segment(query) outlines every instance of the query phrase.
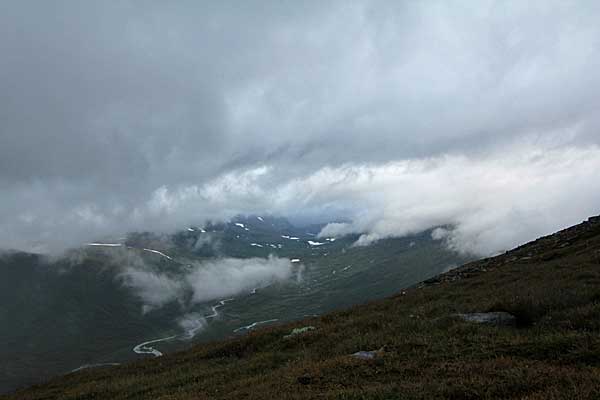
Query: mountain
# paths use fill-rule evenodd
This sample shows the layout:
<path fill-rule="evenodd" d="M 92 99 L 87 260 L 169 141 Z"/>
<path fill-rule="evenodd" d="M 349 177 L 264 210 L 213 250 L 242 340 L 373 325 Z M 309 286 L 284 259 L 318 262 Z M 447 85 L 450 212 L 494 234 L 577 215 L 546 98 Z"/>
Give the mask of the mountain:
<path fill-rule="evenodd" d="M 46 384 L 19 391 L 3 399 L 82 399 L 95 398 L 118 399 L 140 398 L 157 399 L 261 399 L 270 398 L 293 399 L 387 399 L 391 398 L 414 399 L 444 398 L 459 399 L 501 398 L 528 399 L 597 399 L 600 391 L 600 218 L 596 216 L 579 225 L 540 239 L 496 257 L 475 261 L 397 292 L 394 296 L 316 317 L 281 324 L 254 331 L 245 336 L 195 346 L 188 350 L 120 366 L 85 370 L 55 379 Z"/>
<path fill-rule="evenodd" d="M 284 219 L 265 216 L 236 217 L 232 222 L 187 227 L 171 235 L 143 232 L 130 234 L 119 240 L 100 241 L 69 252 L 58 258 L 15 252 L 0 255 L 0 327 L 0 391 L 6 392 L 82 368 L 118 364 L 186 349 L 194 344 L 243 335 L 259 327 L 294 321 L 391 295 L 402 288 L 416 283 L 462 263 L 469 258 L 447 250 L 443 242 L 432 239 L 430 231 L 408 237 L 382 240 L 369 246 L 352 246 L 358 237 L 316 238 L 320 226 L 296 227 Z"/>

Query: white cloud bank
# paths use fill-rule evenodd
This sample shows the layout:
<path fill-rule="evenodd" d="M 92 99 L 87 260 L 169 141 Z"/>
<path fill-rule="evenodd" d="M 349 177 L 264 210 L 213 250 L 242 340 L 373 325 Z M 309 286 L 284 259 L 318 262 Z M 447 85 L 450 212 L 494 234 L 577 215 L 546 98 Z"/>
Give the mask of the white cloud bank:
<path fill-rule="evenodd" d="M 364 245 L 382 238 L 406 235 L 441 226 L 452 226 L 445 239 L 451 248 L 483 255 L 493 254 L 578 222 L 600 212 L 600 148 L 596 145 L 582 146 L 564 145 L 559 137 L 554 141 L 538 141 L 534 135 L 486 153 L 454 154 L 381 163 L 361 163 L 321 168 L 309 174 L 283 179 L 278 175 L 278 171 L 268 165 L 230 172 L 201 185 L 163 186 L 153 192 L 148 200 L 135 205 L 132 209 L 121 209 L 107 214 L 91 208 L 77 211 L 68 219 L 59 221 L 46 220 L 40 225 L 22 218 L 20 229 L 38 228 L 44 232 L 63 231 L 64 235 L 44 235 L 44 244 L 50 248 L 60 248 L 66 244 L 75 245 L 103 234 L 113 234 L 121 230 L 151 230 L 167 232 L 194 224 L 201 226 L 206 220 L 226 220 L 238 214 L 270 214 L 302 219 L 329 221 L 333 219 L 343 219 L 351 222 L 328 224 L 320 235 L 325 237 L 354 233 L 362 234 L 357 244 Z M 231 285 L 231 290 L 236 290 L 244 283 L 235 277 L 247 274 L 258 280 L 270 277 L 264 265 L 242 266 L 225 262 L 229 276 L 220 285 Z M 134 278 L 151 284 L 162 285 L 150 275 Z M 201 271 L 190 277 L 199 286 L 205 277 Z M 18 233 L 12 232 L 9 238 L 18 238 Z M 206 298 L 198 291 L 197 299 Z M 211 291 L 210 284 L 204 290 Z"/>
<path fill-rule="evenodd" d="M 356 244 L 365 245 L 382 238 L 406 235 L 445 225 L 453 227 L 444 238 L 454 250 L 484 255 L 493 254 L 578 222 L 600 212 L 600 150 L 599 146 L 581 147 L 542 145 L 529 141 L 522 141 L 492 153 L 473 155 L 451 155 L 378 164 L 346 165 L 335 168 L 323 168 L 311 174 L 278 184 L 273 184 L 270 169 L 263 167 L 255 170 L 229 174 L 204 186 L 190 186 L 173 190 L 163 188 L 154 195 L 159 198 L 166 219 L 175 221 L 181 218 L 181 210 L 191 211 L 200 203 L 211 205 L 223 204 L 232 213 L 249 213 L 267 210 L 276 214 L 309 217 L 328 215 L 344 216 L 352 222 L 328 224 L 321 233 L 322 237 L 357 233 L 362 235 Z"/>
<path fill-rule="evenodd" d="M 450 247 L 456 250 L 486 255 L 509 249 L 532 239 L 578 222 L 600 211 L 600 181 L 596 178 L 600 167 L 600 148 L 538 148 L 525 145 L 520 149 L 475 157 L 454 156 L 399 162 L 376 166 L 351 167 L 329 170 L 309 178 L 307 182 L 333 188 L 326 195 L 329 201 L 336 199 L 362 205 L 353 215 L 351 223 L 326 225 L 320 236 L 332 236 L 354 233 L 362 234 L 357 244 L 368 244 L 378 239 L 415 233 L 438 226 L 449 225 L 454 227 L 444 236 Z"/>

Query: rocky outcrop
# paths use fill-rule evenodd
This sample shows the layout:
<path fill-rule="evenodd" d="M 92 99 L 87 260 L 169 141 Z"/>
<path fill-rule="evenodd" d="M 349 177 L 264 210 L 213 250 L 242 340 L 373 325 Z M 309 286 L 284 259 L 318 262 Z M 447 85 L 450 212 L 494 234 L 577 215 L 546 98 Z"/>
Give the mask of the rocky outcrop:
<path fill-rule="evenodd" d="M 486 324 L 500 326 L 515 326 L 517 321 L 515 316 L 507 312 L 489 312 L 485 313 L 475 313 L 455 314 L 455 317 L 459 318 L 465 321 L 470 322 L 482 324 Z"/>
<path fill-rule="evenodd" d="M 363 360 L 378 360 L 382 358 L 386 351 L 385 346 L 377 350 L 369 351 L 359 351 L 355 353 L 351 354 L 351 357 Z"/>

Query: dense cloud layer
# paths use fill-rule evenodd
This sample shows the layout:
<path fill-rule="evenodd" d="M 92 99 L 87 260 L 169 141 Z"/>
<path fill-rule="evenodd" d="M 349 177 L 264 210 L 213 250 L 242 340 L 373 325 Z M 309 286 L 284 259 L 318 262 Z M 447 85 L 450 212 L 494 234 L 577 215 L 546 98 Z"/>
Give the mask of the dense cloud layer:
<path fill-rule="evenodd" d="M 385 2 L 258 2 L 252 3 L 152 2 L 4 1 L 0 11 L 0 247 L 53 251 L 106 235 L 132 230 L 170 230 L 211 219 L 228 218 L 238 213 L 271 213 L 306 220 L 349 219 L 352 223 L 327 227 L 328 233 L 363 232 L 360 243 L 440 225 L 457 227 L 445 237 L 453 248 L 484 253 L 495 252 L 600 212 L 600 191 L 593 174 L 599 168 L 600 45 L 599 2 Z"/>
<path fill-rule="evenodd" d="M 330 171 L 323 183 L 323 190 L 328 185 L 334 186 L 343 181 L 341 188 L 334 194 L 332 203 L 344 201 L 344 196 L 361 205 L 352 215 L 352 223 L 330 224 L 323 229 L 321 236 L 332 236 L 350 233 L 363 233 L 356 244 L 365 245 L 382 238 L 420 232 L 431 227 L 449 225 L 443 236 L 437 231 L 438 239 L 445 238 L 450 247 L 458 251 L 484 255 L 506 250 L 532 239 L 578 222 L 587 216 L 598 212 L 600 203 L 600 181 L 595 177 L 600 169 L 600 148 L 596 146 L 586 150 L 573 148 L 549 149 L 538 150 L 522 144 L 520 148 L 480 158 L 471 158 L 447 156 L 435 159 L 401 162 L 372 167 L 346 168 Z"/>

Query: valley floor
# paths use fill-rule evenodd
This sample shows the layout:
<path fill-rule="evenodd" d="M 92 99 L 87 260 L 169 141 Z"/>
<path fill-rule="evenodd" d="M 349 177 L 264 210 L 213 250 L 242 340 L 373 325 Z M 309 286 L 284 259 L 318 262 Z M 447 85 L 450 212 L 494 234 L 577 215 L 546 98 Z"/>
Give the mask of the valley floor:
<path fill-rule="evenodd" d="M 6 399 L 308 399 L 426 399 L 437 398 L 592 399 L 600 396 L 600 218 L 594 218 L 582 224 L 531 243 L 497 257 L 474 262 L 399 292 L 396 296 L 320 317 L 258 330 L 240 338 L 197 346 L 190 350 L 148 360 L 112 367 L 85 369 L 1 398 Z M 465 322 L 456 314 L 502 311 L 515 315 L 515 325 L 502 326 Z M 352 356 L 355 352 L 377 350 L 371 360 Z M 293 328 L 315 327 L 287 338 Z"/>

